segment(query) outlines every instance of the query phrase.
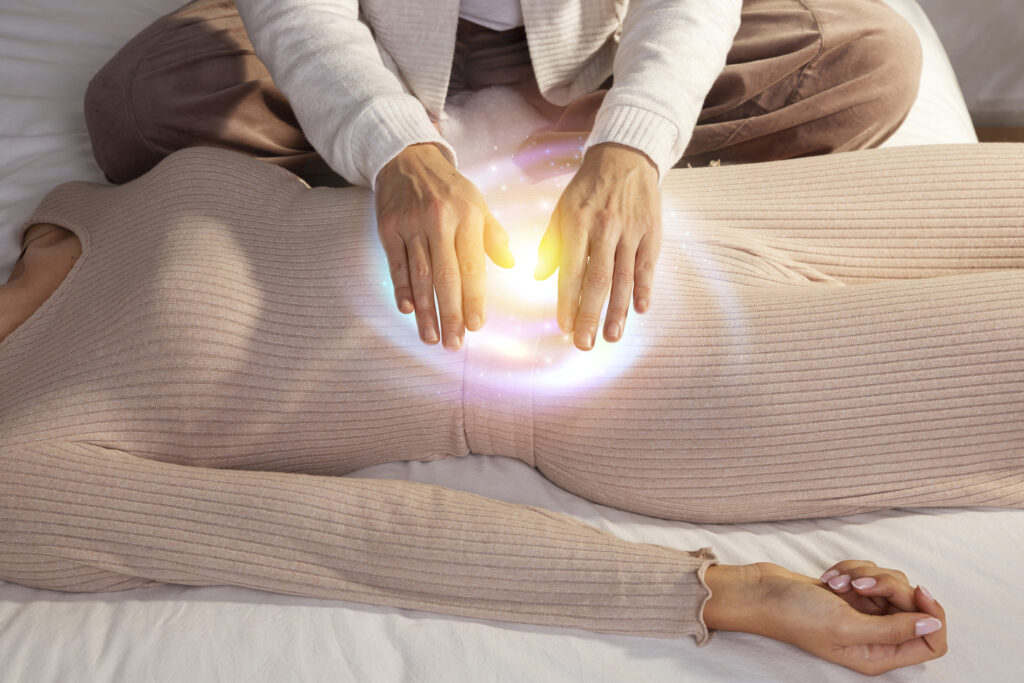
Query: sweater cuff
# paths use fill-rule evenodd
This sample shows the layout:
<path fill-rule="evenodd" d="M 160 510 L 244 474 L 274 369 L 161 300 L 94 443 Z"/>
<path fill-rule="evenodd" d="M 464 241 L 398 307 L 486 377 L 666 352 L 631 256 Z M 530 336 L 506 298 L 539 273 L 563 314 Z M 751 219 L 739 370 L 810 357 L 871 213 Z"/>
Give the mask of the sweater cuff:
<path fill-rule="evenodd" d="M 634 148 L 646 154 L 655 164 L 659 173 L 658 184 L 659 189 L 667 171 L 677 163 L 682 154 L 676 155 L 674 150 L 684 148 L 689 139 L 680 142 L 681 133 L 679 127 L 669 119 L 641 107 L 625 104 L 617 104 L 607 107 L 602 107 L 597 114 L 593 128 L 582 150 L 581 159 L 591 146 L 605 142 L 614 142 Z"/>
<path fill-rule="evenodd" d="M 712 591 L 705 578 L 707 568 L 721 563 L 710 546 L 696 550 L 695 556 L 703 560 L 696 573 L 703 591 L 703 595 L 698 609 L 696 622 L 699 631 L 694 636 L 698 647 L 704 647 L 709 643 L 717 631 L 708 629 L 704 616 L 704 610 L 707 603 L 713 595 Z"/>
<path fill-rule="evenodd" d="M 452 164 L 458 169 L 458 159 L 455 150 L 440 134 L 431 122 L 421 103 L 407 94 L 396 97 L 378 98 L 372 101 L 354 123 L 349 141 L 352 147 L 352 157 L 356 162 L 365 183 L 372 191 L 376 191 L 376 179 L 380 170 L 408 145 L 419 143 L 436 143 Z"/>

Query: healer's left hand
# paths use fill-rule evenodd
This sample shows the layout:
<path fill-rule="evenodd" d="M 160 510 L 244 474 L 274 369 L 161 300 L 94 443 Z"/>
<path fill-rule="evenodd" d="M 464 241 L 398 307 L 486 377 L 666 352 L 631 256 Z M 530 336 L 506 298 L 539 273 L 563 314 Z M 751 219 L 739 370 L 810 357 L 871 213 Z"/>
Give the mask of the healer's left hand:
<path fill-rule="evenodd" d="M 655 264 L 660 250 L 661 228 L 661 205 L 657 168 L 647 156 L 636 149 L 615 143 L 600 143 L 589 148 L 578 170 L 563 192 L 540 243 L 535 278 L 544 281 L 558 269 L 557 322 L 563 332 L 574 333 L 574 345 L 583 351 L 592 349 L 605 300 L 609 300 L 603 333 L 606 341 L 615 342 L 621 338 L 631 298 L 636 312 L 645 313 L 651 298 Z"/>

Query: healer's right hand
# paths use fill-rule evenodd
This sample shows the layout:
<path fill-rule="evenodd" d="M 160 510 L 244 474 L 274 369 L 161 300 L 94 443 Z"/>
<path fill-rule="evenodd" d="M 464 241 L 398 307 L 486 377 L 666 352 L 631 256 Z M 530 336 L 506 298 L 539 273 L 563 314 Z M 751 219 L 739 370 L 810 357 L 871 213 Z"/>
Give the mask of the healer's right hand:
<path fill-rule="evenodd" d="M 450 350 L 460 349 L 466 329 L 476 331 L 484 325 L 485 254 L 501 267 L 511 268 L 514 264 L 507 233 L 490 212 L 478 188 L 458 171 L 434 143 L 419 143 L 407 147 L 380 170 L 376 184 L 376 204 L 378 235 L 387 256 L 397 307 L 403 314 L 415 311 L 420 339 L 429 345 L 439 342 L 438 313 L 433 302 L 436 289 L 444 347 Z"/>

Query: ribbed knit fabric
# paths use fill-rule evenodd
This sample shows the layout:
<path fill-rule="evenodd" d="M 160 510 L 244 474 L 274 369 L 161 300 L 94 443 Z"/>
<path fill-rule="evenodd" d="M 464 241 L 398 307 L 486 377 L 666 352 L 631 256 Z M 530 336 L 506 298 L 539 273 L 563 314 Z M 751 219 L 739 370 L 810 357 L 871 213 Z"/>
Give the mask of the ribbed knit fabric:
<path fill-rule="evenodd" d="M 555 382 L 498 388 L 492 380 L 514 366 L 484 345 L 425 354 L 408 319 L 395 311 L 373 223 L 373 196 L 363 188 L 309 189 L 288 172 L 228 151 L 198 148 L 176 152 L 138 180 L 116 187 L 71 182 L 52 191 L 29 221 L 61 224 L 80 236 L 84 254 L 38 312 L 0 344 L 0 579 L 67 592 L 117 590 L 168 583 L 237 586 L 500 620 L 660 637 L 691 635 L 706 645 L 704 570 L 717 560 L 710 548 L 688 551 L 623 540 L 563 515 L 427 484 L 337 476 L 380 462 L 486 453 L 520 458 L 569 491 L 608 505 L 669 519 L 722 522 L 813 517 L 907 506 L 1024 506 L 1024 158 L 1020 144 L 987 144 L 872 150 L 752 165 L 671 170 L 664 182 L 664 235 L 650 311 L 630 318 L 601 379 L 583 387 Z M 529 340 L 514 370 L 541 369 L 549 357 L 577 352 L 558 334 Z"/>

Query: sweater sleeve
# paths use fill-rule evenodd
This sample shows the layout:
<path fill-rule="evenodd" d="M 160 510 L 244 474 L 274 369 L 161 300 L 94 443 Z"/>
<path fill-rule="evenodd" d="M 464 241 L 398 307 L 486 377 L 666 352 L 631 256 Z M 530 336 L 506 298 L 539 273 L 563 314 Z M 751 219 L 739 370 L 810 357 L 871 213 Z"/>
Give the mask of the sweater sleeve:
<path fill-rule="evenodd" d="M 313 3 L 306 0 L 237 0 L 237 9 L 256 52 L 267 67 L 275 83 L 291 103 L 297 119 L 310 142 L 331 167 L 351 183 L 375 190 L 376 174 L 407 145 L 423 142 L 435 142 L 457 168 L 457 154 L 433 125 L 421 102 L 408 92 L 397 76 L 385 67 L 368 26 L 359 17 L 358 0 L 323 0 Z"/>
<path fill-rule="evenodd" d="M 659 185 L 667 172 L 683 155 L 691 137 L 706 96 L 725 66 L 727 56 L 740 23 L 742 0 L 630 0 L 613 65 L 614 81 L 598 111 L 593 128 L 582 149 L 584 155 L 590 146 L 605 142 L 615 142 L 635 148 L 647 154 L 659 169 Z"/>
<path fill-rule="evenodd" d="M 709 547 L 691 551 L 627 541 L 574 519 L 533 506 L 508 503 L 439 486 L 399 480 L 353 478 L 267 471 L 213 469 L 154 460 L 89 443 L 60 441 L 0 447 L 0 578 L 31 587 L 74 592 L 121 590 L 169 583 L 198 586 L 229 585 L 287 594 L 425 610 L 462 616 L 653 637 L 693 636 L 703 646 L 713 635 L 703 623 L 703 607 L 711 592 L 703 580 L 707 566 L 719 563 Z"/>

